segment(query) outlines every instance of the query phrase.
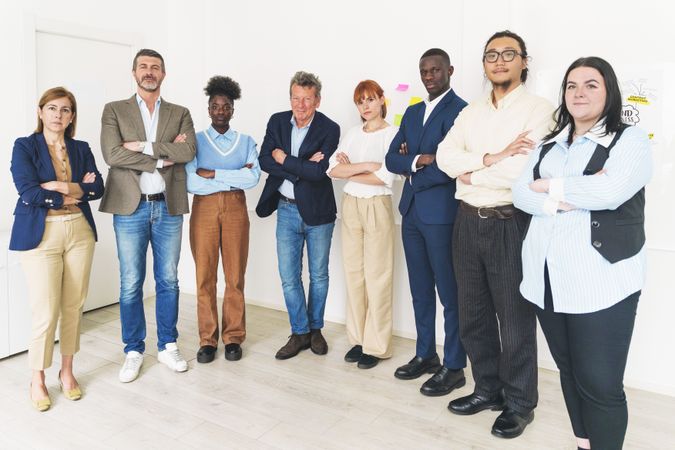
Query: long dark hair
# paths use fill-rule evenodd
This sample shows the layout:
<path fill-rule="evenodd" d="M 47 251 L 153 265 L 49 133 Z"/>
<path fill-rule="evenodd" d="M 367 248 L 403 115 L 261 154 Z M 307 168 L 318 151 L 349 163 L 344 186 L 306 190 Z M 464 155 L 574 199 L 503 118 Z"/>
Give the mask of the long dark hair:
<path fill-rule="evenodd" d="M 561 87 L 560 96 L 560 105 L 556 110 L 554 114 L 556 123 L 552 131 L 543 140 L 545 141 L 554 137 L 569 125 L 570 127 L 570 133 L 568 137 L 568 142 L 572 141 L 573 136 L 575 129 L 575 124 L 573 119 L 570 114 L 565 101 L 565 92 L 569 74 L 573 70 L 580 67 L 588 67 L 596 69 L 604 79 L 606 90 L 606 102 L 599 121 L 604 119 L 605 127 L 605 134 L 614 133 L 618 131 L 624 127 L 621 118 L 622 106 L 621 93 L 616 75 L 611 65 L 605 60 L 599 57 L 582 57 L 573 62 L 566 71 Z"/>

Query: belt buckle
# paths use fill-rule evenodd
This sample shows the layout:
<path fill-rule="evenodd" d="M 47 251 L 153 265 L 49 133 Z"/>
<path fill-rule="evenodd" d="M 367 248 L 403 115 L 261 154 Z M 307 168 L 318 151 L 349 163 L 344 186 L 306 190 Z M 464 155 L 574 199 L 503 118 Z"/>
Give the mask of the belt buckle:
<path fill-rule="evenodd" d="M 484 207 L 479 207 L 478 206 L 477 211 L 479 218 L 484 219 L 486 219 L 490 217 L 488 216 L 484 216 L 481 211 L 483 209 L 487 209 Z"/>

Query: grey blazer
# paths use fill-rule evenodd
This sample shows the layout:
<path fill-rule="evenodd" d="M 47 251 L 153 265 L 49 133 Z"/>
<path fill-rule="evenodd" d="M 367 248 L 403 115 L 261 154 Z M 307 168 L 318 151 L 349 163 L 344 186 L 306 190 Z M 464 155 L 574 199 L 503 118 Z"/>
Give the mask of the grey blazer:
<path fill-rule="evenodd" d="M 196 151 L 194 126 L 188 109 L 162 100 L 159 112 L 156 140 L 153 144 L 153 156 L 127 150 L 123 146 L 124 142 L 146 141 L 145 129 L 135 94 L 131 98 L 106 104 L 102 113 L 101 146 L 103 157 L 109 168 L 105 192 L 98 210 L 114 214 L 129 215 L 136 210 L 140 201 L 140 173 L 145 172 L 151 173 L 156 169 L 157 159 L 167 159 L 176 163 L 166 168 L 158 169 L 166 184 L 165 198 L 169 214 L 177 215 L 189 212 L 186 184 L 185 164 L 194 158 Z M 173 140 L 181 133 L 188 135 L 185 143 L 174 143 Z"/>

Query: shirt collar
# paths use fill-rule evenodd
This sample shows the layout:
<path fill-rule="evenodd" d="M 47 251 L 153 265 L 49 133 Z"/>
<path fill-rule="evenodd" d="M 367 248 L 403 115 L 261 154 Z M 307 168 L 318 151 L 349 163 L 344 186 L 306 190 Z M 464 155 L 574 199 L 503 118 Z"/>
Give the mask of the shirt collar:
<path fill-rule="evenodd" d="M 428 95 L 424 101 L 427 106 L 433 106 L 435 107 L 452 89 L 453 88 L 448 88 L 445 92 L 437 97 L 432 101 L 429 100 L 429 96 Z"/>
<path fill-rule="evenodd" d="M 526 92 L 523 84 L 522 83 L 497 102 L 497 106 L 495 107 L 492 100 L 492 89 L 488 94 L 486 100 L 485 100 L 492 109 L 500 110 L 508 107 L 514 103 Z"/>
<path fill-rule="evenodd" d="M 307 129 L 310 127 L 316 114 L 315 112 L 314 114 L 310 120 L 307 124 L 307 125 L 301 128 L 297 127 L 297 123 L 293 114 L 291 115 L 291 119 L 290 121 L 293 126 L 294 127 L 300 130 Z"/>
<path fill-rule="evenodd" d="M 604 120 L 599 122 L 581 137 L 592 141 L 606 148 L 610 145 L 614 137 L 615 133 L 612 132 L 605 134 L 605 125 Z M 554 142 L 567 146 L 567 143 L 570 131 L 570 125 L 568 125 L 556 135 L 544 142 L 543 144 Z"/>
<path fill-rule="evenodd" d="M 139 106 L 140 106 L 142 102 L 143 104 L 143 100 L 137 92 L 136 94 L 136 100 Z M 157 101 L 156 102 L 156 106 L 159 106 L 161 103 L 161 97 L 158 97 Z"/>
<path fill-rule="evenodd" d="M 207 129 L 207 132 L 212 139 L 215 140 L 221 138 L 226 139 L 224 140 L 229 141 L 233 140 L 235 133 L 231 127 L 223 134 L 221 134 L 211 126 Z"/>

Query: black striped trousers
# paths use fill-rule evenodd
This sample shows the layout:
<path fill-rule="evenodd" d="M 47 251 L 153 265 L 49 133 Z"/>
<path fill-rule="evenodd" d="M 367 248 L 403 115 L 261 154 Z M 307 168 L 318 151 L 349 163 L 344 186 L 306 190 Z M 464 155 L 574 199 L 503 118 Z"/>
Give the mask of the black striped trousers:
<path fill-rule="evenodd" d="M 472 373 L 476 384 L 474 393 L 491 397 L 503 389 L 507 406 L 524 415 L 536 407 L 538 396 L 537 381 L 536 326 L 534 307 L 520 295 L 519 286 L 522 279 L 521 248 L 527 222 L 527 215 L 517 210 L 511 219 L 482 218 L 476 213 L 460 208 L 453 231 L 453 260 L 458 288 L 458 298 L 460 338 L 471 363 Z"/>

